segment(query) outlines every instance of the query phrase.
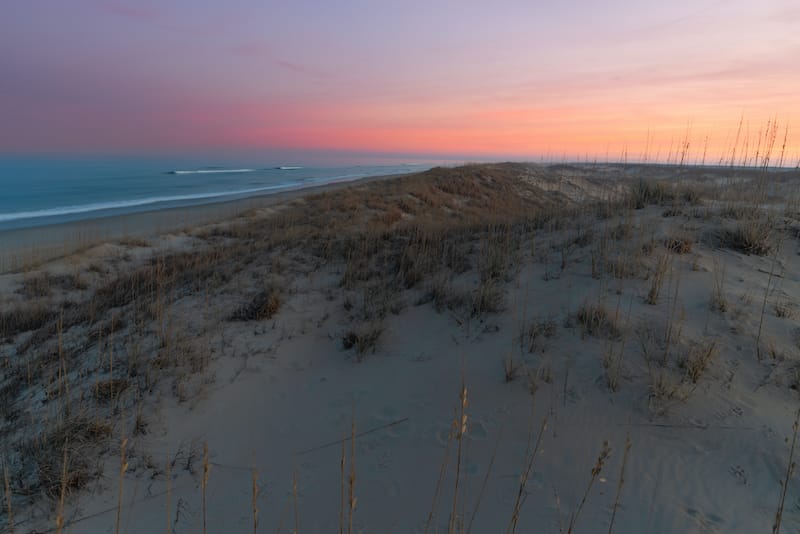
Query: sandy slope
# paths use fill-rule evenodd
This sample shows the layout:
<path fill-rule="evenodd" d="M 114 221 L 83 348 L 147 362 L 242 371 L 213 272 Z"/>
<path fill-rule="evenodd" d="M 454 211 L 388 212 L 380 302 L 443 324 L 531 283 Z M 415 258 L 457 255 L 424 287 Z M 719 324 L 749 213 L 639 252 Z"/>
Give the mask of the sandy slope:
<path fill-rule="evenodd" d="M 343 349 L 342 337 L 362 321 L 359 310 L 373 297 L 363 286 L 341 287 L 345 265 L 287 251 L 282 263 L 251 263 L 212 291 L 185 294 L 169 305 L 170 322 L 194 351 L 208 353 L 211 362 L 198 373 L 161 382 L 133 404 L 120 403 L 118 421 L 129 421 L 137 412 L 147 419 L 146 432 L 129 436 L 121 528 L 124 532 L 182 532 L 202 532 L 203 443 L 208 445 L 210 465 L 206 511 L 208 532 L 252 532 L 252 469 L 257 471 L 259 530 L 309 532 L 339 531 L 342 441 L 355 422 L 356 439 L 354 532 L 425 532 L 429 512 L 436 511 L 430 531 L 446 532 L 455 497 L 457 441 L 447 439 L 458 413 L 462 378 L 467 390 L 467 418 L 455 504 L 459 524 L 472 524 L 472 532 L 503 532 L 510 521 L 531 445 L 547 421 L 527 484 L 517 532 L 559 532 L 579 506 L 605 441 L 611 450 L 576 521 L 575 532 L 606 532 L 609 528 L 628 436 L 631 444 L 614 527 L 615 532 L 762 532 L 772 527 L 789 455 L 800 348 L 797 314 L 779 317 L 775 303 L 794 309 L 800 299 L 800 241 L 788 229 L 779 252 L 765 256 L 748 255 L 719 246 L 718 227 L 730 223 L 703 209 L 685 208 L 676 216 L 664 217 L 664 207 L 652 206 L 603 220 L 590 216 L 573 227 L 539 230 L 514 253 L 502 284 L 502 310 L 473 316 L 461 307 L 438 307 L 427 301 L 424 283 L 400 292 L 383 321 L 377 345 L 358 363 L 354 349 Z M 104 462 L 103 478 L 67 500 L 68 532 L 114 532 L 118 490 L 118 437 L 129 427 L 121 423 Z M 643 243 L 654 246 L 631 277 L 593 276 L 592 259 L 601 236 L 607 236 L 621 222 L 630 227 L 628 235 L 608 241 L 603 257 L 632 259 Z M 281 289 L 281 307 L 271 319 L 228 322 L 231 311 L 259 288 L 266 273 Z M 577 315 L 585 304 L 602 304 L 621 331 L 618 337 L 589 332 Z M 800 482 L 790 479 L 783 520 L 784 533 L 800 529 Z M 54 524 L 51 508 L 39 506 L 15 514 L 20 530 L 48 528 Z M 681 361 L 700 346 L 713 347 L 713 359 L 694 384 Z M 664 255 L 669 263 L 657 303 L 646 303 L 657 261 Z M 481 287 L 476 268 L 452 276 L 451 286 L 474 292 Z M 680 255 L 663 247 L 666 239 L 675 235 L 693 236 L 692 250 Z M 714 285 L 724 269 L 725 311 L 710 307 Z M 762 360 L 757 358 L 756 345 L 765 287 L 770 284 L 761 336 Z M 617 186 L 599 192 L 587 187 L 580 199 L 620 193 Z M 513 381 L 506 381 L 503 361 L 509 357 L 517 368 Z M 657 395 L 653 377 L 663 376 L 670 394 Z M 436 507 L 435 494 L 446 449 L 449 455 Z M 620 366 L 618 390 L 612 392 L 607 379 Z M 589 229 L 593 239 L 562 248 Z M 566 190 L 584 187 L 583 178 L 571 177 Z M 534 339 L 525 333 L 532 324 L 541 326 Z"/>

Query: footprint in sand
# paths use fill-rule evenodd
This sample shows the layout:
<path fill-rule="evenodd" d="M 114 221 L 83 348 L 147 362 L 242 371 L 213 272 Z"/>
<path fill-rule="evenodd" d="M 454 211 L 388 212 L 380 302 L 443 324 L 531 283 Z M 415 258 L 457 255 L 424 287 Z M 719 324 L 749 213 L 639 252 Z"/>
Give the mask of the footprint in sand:
<path fill-rule="evenodd" d="M 364 455 L 373 453 L 373 452 L 384 448 L 385 444 L 384 441 L 386 440 L 379 438 L 373 438 L 369 439 L 362 439 L 358 441 L 357 445 L 357 449 L 360 455 Z"/>
<path fill-rule="evenodd" d="M 729 467 L 729 473 L 736 478 L 744 485 L 748 484 L 747 483 L 747 478 L 744 469 L 739 465 Z"/>
<path fill-rule="evenodd" d="M 762 434 L 766 437 L 770 439 L 774 439 L 776 436 L 776 432 L 771 428 L 766 425 L 762 425 L 761 430 Z"/>
<path fill-rule="evenodd" d="M 392 463 L 392 459 L 391 455 L 388 451 L 384 450 L 376 455 L 376 467 L 379 469 L 386 469 L 390 468 Z"/>
<path fill-rule="evenodd" d="M 694 519 L 696 523 L 703 527 L 704 531 L 709 532 L 723 532 L 722 525 L 724 522 L 722 518 L 713 514 L 709 514 L 707 515 L 701 511 L 693 508 L 687 508 L 687 514 Z"/>
<path fill-rule="evenodd" d="M 401 423 L 392 426 L 386 429 L 385 432 L 386 436 L 394 439 L 411 437 L 413 433 L 413 427 L 412 422 L 408 420 Z"/>
<path fill-rule="evenodd" d="M 384 409 L 373 415 L 363 423 L 359 431 L 374 431 L 372 434 L 382 440 L 409 437 L 412 433 L 413 427 L 410 420 L 404 420 L 397 410 L 392 407 L 385 407 Z"/>
<path fill-rule="evenodd" d="M 439 424 L 433 432 L 435 441 L 442 446 L 446 446 L 450 439 L 450 435 L 451 429 L 450 425 Z"/>

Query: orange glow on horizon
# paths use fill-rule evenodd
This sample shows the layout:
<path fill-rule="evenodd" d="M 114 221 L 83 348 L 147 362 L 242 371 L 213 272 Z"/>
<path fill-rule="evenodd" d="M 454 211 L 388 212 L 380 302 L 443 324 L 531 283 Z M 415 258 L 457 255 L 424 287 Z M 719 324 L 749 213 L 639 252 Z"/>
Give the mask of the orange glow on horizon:
<path fill-rule="evenodd" d="M 716 0 L 678 0 L 668 3 L 578 0 L 570 5 L 512 1 L 500 9 L 475 1 L 407 2 L 401 6 L 376 2 L 367 9 L 360 2 L 324 3 L 306 1 L 221 5 L 183 0 L 160 4 L 151 0 L 134 9 L 125 2 L 48 2 L 46 13 L 38 2 L 23 2 L 0 23 L 5 46 L 0 48 L 3 74 L 0 103 L 0 153 L 141 153 L 149 151 L 250 150 L 338 151 L 426 155 L 452 159 L 540 159 L 721 162 L 750 163 L 763 160 L 765 145 L 772 144 L 771 161 L 794 164 L 800 157 L 800 106 L 799 35 L 800 10 L 795 0 L 744 0 L 720 6 Z"/>

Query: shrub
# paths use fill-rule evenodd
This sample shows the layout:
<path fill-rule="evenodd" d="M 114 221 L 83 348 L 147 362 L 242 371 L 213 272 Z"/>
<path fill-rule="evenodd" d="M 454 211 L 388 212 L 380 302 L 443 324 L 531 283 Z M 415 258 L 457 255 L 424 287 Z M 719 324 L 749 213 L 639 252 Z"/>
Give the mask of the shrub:
<path fill-rule="evenodd" d="M 473 302 L 472 311 L 472 316 L 478 317 L 486 313 L 497 312 L 502 310 L 504 301 L 504 292 L 502 287 L 498 282 L 493 279 L 489 279 L 480 283 L 479 287 L 477 288 Z"/>
<path fill-rule="evenodd" d="M 692 347 L 683 359 L 679 361 L 679 366 L 686 370 L 686 378 L 693 383 L 697 383 L 711 362 L 719 352 L 715 340 L 710 342 L 698 344 Z"/>
<path fill-rule="evenodd" d="M 259 293 L 253 298 L 251 302 L 241 307 L 232 314 L 231 320 L 240 321 L 245 321 L 269 319 L 273 317 L 280 307 L 281 303 L 280 296 L 276 289 L 269 289 Z"/>
<path fill-rule="evenodd" d="M 664 183 L 652 181 L 646 181 L 641 178 L 632 189 L 630 195 L 631 203 L 635 209 L 641 209 L 648 205 L 658 205 L 673 198 L 672 193 Z"/>
<path fill-rule="evenodd" d="M 576 317 L 578 322 L 582 327 L 583 333 L 597 337 L 612 339 L 616 339 L 621 336 L 621 332 L 615 321 L 611 316 L 604 304 L 600 303 L 594 304 L 585 303 L 577 310 Z"/>
<path fill-rule="evenodd" d="M 686 254 L 691 252 L 693 243 L 693 239 L 688 236 L 671 236 L 666 239 L 664 245 L 670 251 L 679 254 Z"/>
<path fill-rule="evenodd" d="M 374 354 L 377 348 L 378 341 L 383 333 L 385 327 L 380 323 L 369 323 L 355 329 L 352 329 L 344 333 L 342 337 L 342 345 L 345 350 L 355 349 L 358 362 L 362 362 L 368 351 Z"/>
<path fill-rule="evenodd" d="M 765 220 L 750 220 L 739 223 L 732 229 L 727 229 L 720 232 L 719 236 L 722 246 L 750 255 L 750 254 L 763 256 L 769 254 L 772 248 L 771 236 L 772 234 L 772 226 L 770 222 Z"/>
<path fill-rule="evenodd" d="M 99 454 L 106 446 L 113 430 L 107 422 L 80 416 L 65 421 L 46 433 L 22 444 L 22 472 L 33 476 L 35 483 L 31 486 L 30 490 L 40 490 L 50 498 L 58 498 L 61 492 L 62 484 L 68 493 L 82 489 L 92 480 L 100 476 L 101 472 L 98 460 Z M 63 477 L 65 452 L 67 457 L 66 479 Z"/>
<path fill-rule="evenodd" d="M 663 285 L 667 271 L 670 265 L 670 257 L 666 254 L 661 254 L 657 260 L 652 275 L 651 286 L 646 299 L 646 302 L 651 305 L 657 304 L 661 289 Z"/>

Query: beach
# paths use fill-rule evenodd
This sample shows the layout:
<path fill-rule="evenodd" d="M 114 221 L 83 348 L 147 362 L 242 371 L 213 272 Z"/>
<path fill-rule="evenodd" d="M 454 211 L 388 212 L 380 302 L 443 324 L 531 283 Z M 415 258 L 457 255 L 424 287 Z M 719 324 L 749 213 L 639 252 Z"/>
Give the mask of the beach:
<path fill-rule="evenodd" d="M 758 532 L 780 523 L 786 533 L 800 528 L 800 483 L 793 473 L 800 364 L 800 178 L 796 172 L 679 166 L 502 163 L 443 168 L 220 203 L 0 234 L 4 251 L 37 249 L 27 261 L 4 259 L 7 271 L 0 276 L 0 378 L 4 482 L 1 525 L 16 532 L 132 532 L 488 532 Z"/>
<path fill-rule="evenodd" d="M 238 217 L 250 211 L 281 203 L 303 195 L 332 190 L 354 184 L 393 177 L 398 175 L 384 175 L 359 178 L 347 181 L 337 181 L 276 192 L 251 193 L 242 198 L 178 207 L 155 207 L 134 213 L 101 216 L 73 221 L 55 223 L 38 226 L 9 229 L 0 229 L 0 273 L 20 269 L 58 257 L 62 257 L 104 242 L 125 239 L 141 239 L 150 236 L 182 231 L 191 228 Z"/>

